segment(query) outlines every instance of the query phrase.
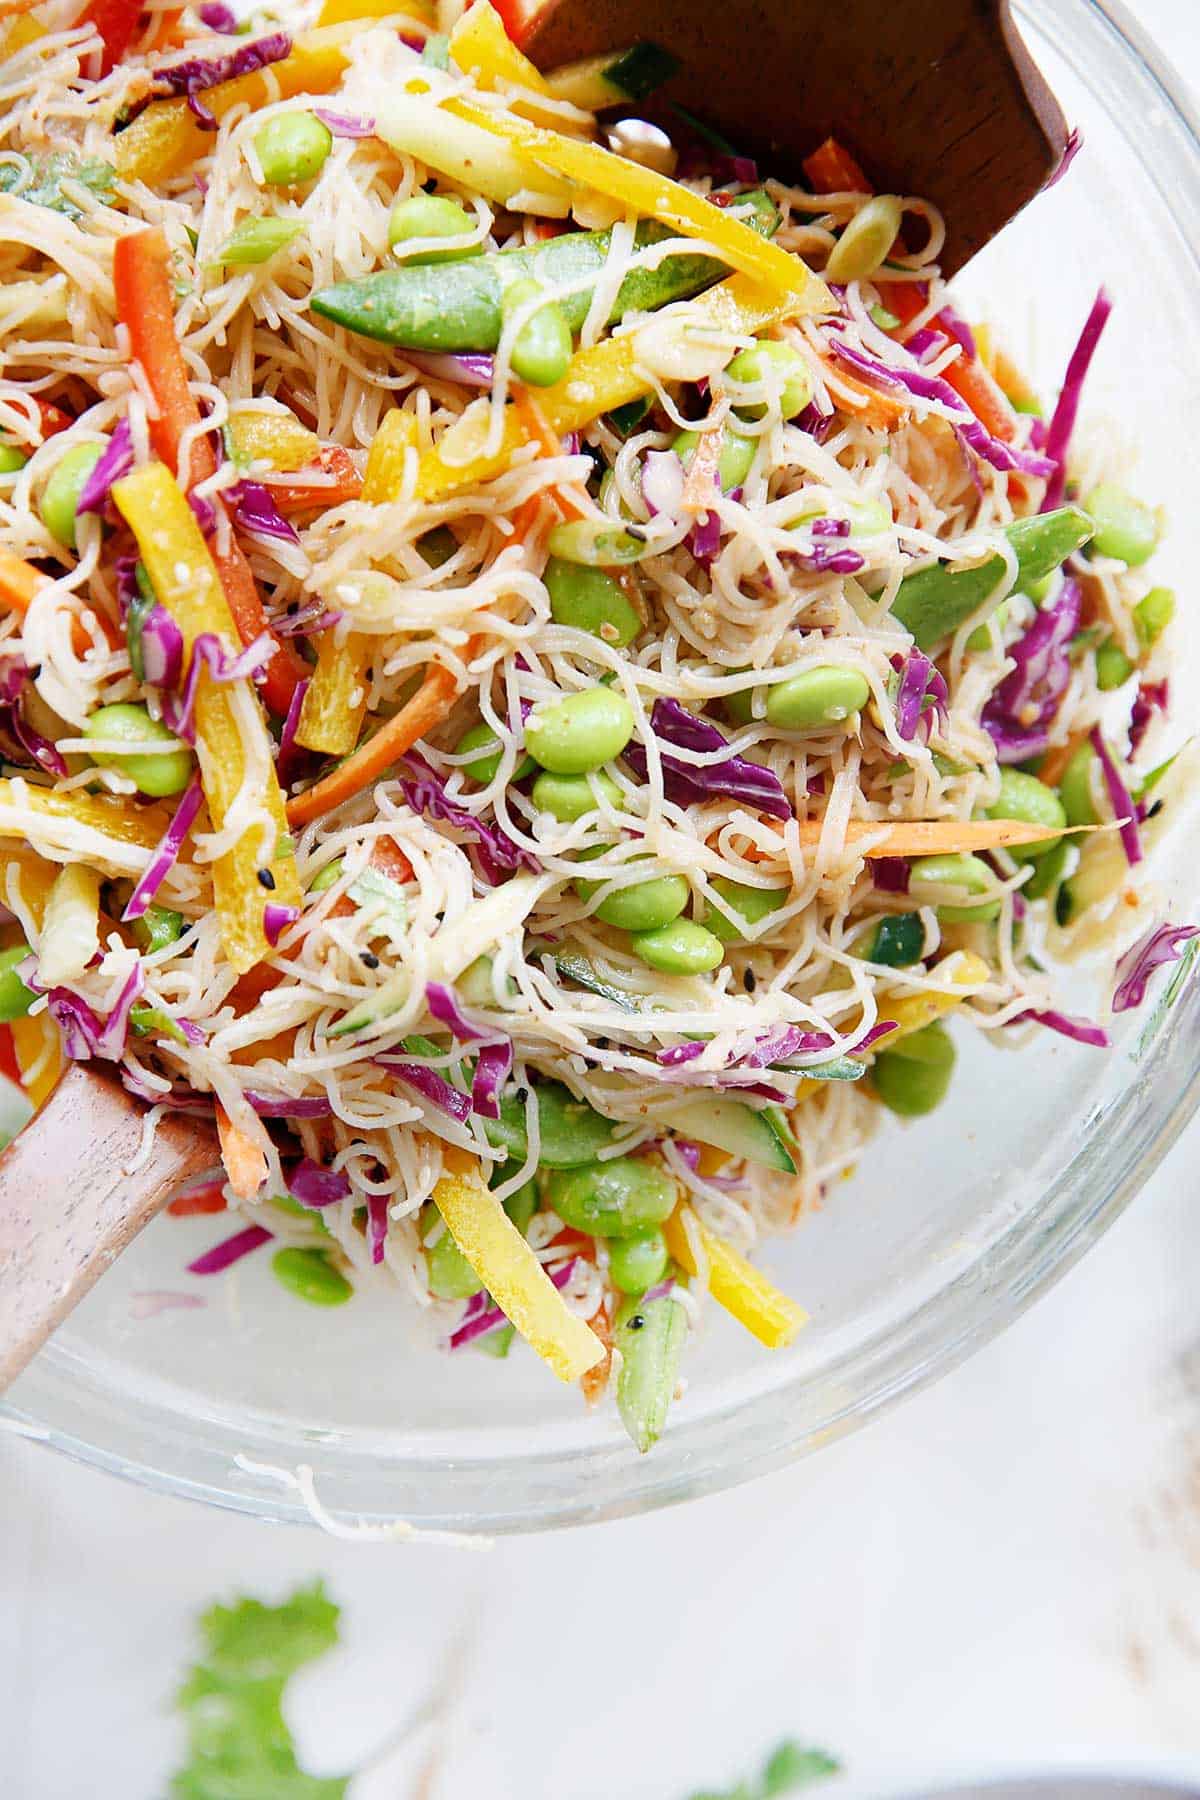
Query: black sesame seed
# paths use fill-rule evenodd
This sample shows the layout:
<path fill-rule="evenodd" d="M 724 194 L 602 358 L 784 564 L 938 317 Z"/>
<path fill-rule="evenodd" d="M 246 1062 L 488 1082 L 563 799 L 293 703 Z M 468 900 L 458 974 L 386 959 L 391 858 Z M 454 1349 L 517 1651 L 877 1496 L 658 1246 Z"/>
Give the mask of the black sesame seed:
<path fill-rule="evenodd" d="M 269 891 L 274 891 L 276 887 L 276 881 L 273 872 L 268 868 L 264 867 L 257 870 L 257 880 L 263 888 Z"/>
<path fill-rule="evenodd" d="M 646 1323 L 645 1317 L 639 1313 L 631 1316 L 627 1322 L 629 1331 L 635 1331 L 643 1329 Z"/>
<path fill-rule="evenodd" d="M 369 951 L 363 951 L 360 959 L 363 965 L 369 969 L 373 970 L 379 967 L 380 959 L 378 955 Z"/>
<path fill-rule="evenodd" d="M 525 1105 L 528 1099 L 528 1089 L 524 1087 L 519 1087 L 515 1093 L 515 1098 L 518 1104 Z"/>
<path fill-rule="evenodd" d="M 743 977 L 743 985 L 747 993 L 754 993 L 756 986 L 756 978 L 753 968 L 747 967 L 744 972 Z"/>

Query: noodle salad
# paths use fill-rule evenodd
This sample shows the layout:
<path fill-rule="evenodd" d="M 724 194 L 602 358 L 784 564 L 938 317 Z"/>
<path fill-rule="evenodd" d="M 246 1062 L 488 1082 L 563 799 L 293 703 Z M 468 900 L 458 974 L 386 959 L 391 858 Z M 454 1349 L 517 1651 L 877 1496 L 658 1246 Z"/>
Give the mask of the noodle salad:
<path fill-rule="evenodd" d="M 240 1211 L 241 1223 L 190 1266 L 203 1277 L 263 1248 L 295 1295 L 332 1306 L 366 1283 L 397 1283 L 448 1347 L 506 1353 L 515 1332 L 592 1400 L 608 1385 L 640 1450 L 661 1434 L 690 1331 L 715 1302 L 770 1348 L 791 1342 L 805 1316 L 749 1259 L 759 1241 L 813 1210 L 885 1114 L 929 1114 L 952 1085 L 951 1013 L 1012 1048 L 1049 1029 L 1103 1047 L 1106 1028 L 1062 1011 L 1052 969 L 1079 955 L 1121 955 L 1107 1009 L 1131 1008 L 1193 933 L 1158 917 L 1142 871 L 1184 777 L 1162 750 L 1172 595 L 1145 575 L 1161 522 L 1073 432 L 1082 386 L 1110 307 L 1100 293 L 1049 417 L 992 330 L 967 324 L 937 271 L 943 221 L 922 199 L 882 194 L 836 141 L 813 149 L 801 186 L 777 181 L 662 98 L 673 60 L 649 44 L 541 74 L 492 9 L 348 0 L 240 25 L 226 7 L 0 6 L 0 835 L 5 839 L 0 1007 L 8 1066 L 38 1101 L 65 1059 L 107 1058 L 146 1107 L 146 1140 L 171 1108 L 215 1115 L 224 1169 L 171 1203 L 174 1213 Z"/>

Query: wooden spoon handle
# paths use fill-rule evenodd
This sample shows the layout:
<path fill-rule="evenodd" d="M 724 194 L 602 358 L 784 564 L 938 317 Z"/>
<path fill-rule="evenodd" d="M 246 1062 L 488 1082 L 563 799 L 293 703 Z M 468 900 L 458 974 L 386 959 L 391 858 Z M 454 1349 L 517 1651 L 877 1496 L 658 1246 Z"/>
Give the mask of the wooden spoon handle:
<path fill-rule="evenodd" d="M 210 1128 L 191 1118 L 167 1117 L 159 1123 L 148 1160 L 128 1174 L 142 1146 L 145 1113 L 115 1081 L 81 1065 L 71 1065 L 29 1128 L 19 1134 L 0 1159 L 0 1388 L 2 1392 L 115 1258 L 183 1182 L 215 1164 L 217 1147 Z"/>

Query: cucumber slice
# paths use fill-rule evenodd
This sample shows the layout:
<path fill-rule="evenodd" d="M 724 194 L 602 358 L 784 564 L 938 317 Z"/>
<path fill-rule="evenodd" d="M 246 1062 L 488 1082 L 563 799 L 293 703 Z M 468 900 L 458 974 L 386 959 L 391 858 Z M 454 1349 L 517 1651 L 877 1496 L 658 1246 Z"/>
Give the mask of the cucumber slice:
<path fill-rule="evenodd" d="M 544 1082 L 536 1088 L 540 1133 L 540 1166 L 550 1168 L 572 1168 L 594 1161 L 602 1149 L 609 1147 L 617 1129 L 616 1123 L 595 1112 L 588 1104 L 575 1098 L 566 1087 L 556 1082 Z M 522 1162 L 528 1153 L 525 1104 L 510 1093 L 500 1100 L 500 1119 L 483 1121 L 489 1141 L 506 1150 L 509 1156 Z"/>
<path fill-rule="evenodd" d="M 663 1117 L 663 1123 L 679 1134 L 785 1173 L 797 1173 L 796 1164 L 787 1146 L 775 1108 L 757 1111 L 745 1103 L 725 1097 L 708 1096 L 676 1108 Z"/>

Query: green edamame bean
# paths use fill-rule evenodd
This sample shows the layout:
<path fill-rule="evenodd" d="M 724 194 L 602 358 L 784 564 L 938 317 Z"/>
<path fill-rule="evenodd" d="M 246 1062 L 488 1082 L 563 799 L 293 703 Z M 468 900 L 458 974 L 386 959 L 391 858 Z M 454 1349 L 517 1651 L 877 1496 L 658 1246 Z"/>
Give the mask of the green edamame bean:
<path fill-rule="evenodd" d="M 537 705 L 526 720 L 525 730 L 526 746 L 539 765 L 556 775 L 583 775 L 595 771 L 618 756 L 633 735 L 634 715 L 624 695 L 607 687 L 599 686 L 568 695 L 558 702 Z"/>
<path fill-rule="evenodd" d="M 480 785 L 486 785 L 495 779 L 500 767 L 503 751 L 499 740 L 486 722 L 481 722 L 464 733 L 455 746 L 455 753 L 461 755 L 477 749 L 481 754 L 462 766 L 465 772 Z M 531 773 L 535 765 L 531 756 L 523 755 L 517 763 L 512 779 L 516 781 Z"/>
<path fill-rule="evenodd" d="M 614 892 L 596 910 L 595 916 L 606 924 L 632 932 L 654 931 L 668 925 L 682 913 L 690 897 L 690 885 L 682 875 L 669 875 L 646 881 Z M 595 891 L 596 883 L 576 884 L 577 888 Z"/>
<path fill-rule="evenodd" d="M 881 1051 L 876 1057 L 872 1072 L 872 1080 L 877 1095 L 888 1108 L 902 1117 L 919 1117 L 933 1111 L 945 1097 L 951 1080 L 955 1058 L 954 1044 L 942 1025 L 934 1023 L 904 1039 L 891 1051 Z"/>
<path fill-rule="evenodd" d="M 783 419 L 789 419 L 802 412 L 812 399 L 813 387 L 812 375 L 806 359 L 791 346 L 777 340 L 765 339 L 738 353 L 727 366 L 726 374 L 732 382 L 760 387 L 769 400 L 776 401 Z M 761 419 L 769 407 L 764 403 L 740 403 L 734 410 L 748 419 Z"/>
<path fill-rule="evenodd" d="M 991 869 L 978 857 L 968 854 L 948 854 L 915 859 L 910 866 L 909 894 L 916 902 L 935 905 L 938 918 L 944 922 L 980 922 L 992 920 L 1000 914 L 1001 902 L 998 898 L 975 905 L 945 903 L 942 897 L 946 889 L 959 890 L 968 895 L 988 892 L 995 887 L 996 879 Z"/>
<path fill-rule="evenodd" d="M 429 1289 L 436 1297 L 451 1300 L 466 1299 L 481 1291 L 483 1285 L 465 1258 L 447 1229 L 443 1229 L 435 1242 L 424 1245 Z"/>
<path fill-rule="evenodd" d="M 690 919 L 678 918 L 660 929 L 634 933 L 631 939 L 633 950 L 648 966 L 666 974 L 692 975 L 707 972 L 717 967 L 723 959 L 724 947 L 719 937 Z"/>
<path fill-rule="evenodd" d="M 827 260 L 825 273 L 828 280 L 840 283 L 866 279 L 875 274 L 885 261 L 900 231 L 903 210 L 900 199 L 893 195 L 877 195 L 867 201 L 845 227 Z"/>
<path fill-rule="evenodd" d="M 616 579 L 604 570 L 570 562 L 551 556 L 542 575 L 550 598 L 551 614 L 556 623 L 594 635 L 612 647 L 624 648 L 637 637 L 643 628 L 640 616 Z"/>
<path fill-rule="evenodd" d="M 736 923 L 731 923 L 712 904 L 707 908 L 705 921 L 708 930 L 725 944 L 741 941 L 746 937 L 748 929 L 760 923 L 786 903 L 790 890 L 786 888 L 760 888 L 736 882 L 718 875 L 712 879 L 710 886 L 735 915 Z"/>
<path fill-rule="evenodd" d="M 617 1381 L 617 1404 L 621 1419 L 640 1454 L 648 1452 L 662 1433 L 678 1378 L 679 1367 L 687 1334 L 687 1318 L 682 1306 L 669 1294 L 647 1304 L 639 1299 L 628 1298 L 618 1310 L 614 1324 L 614 1344 L 621 1352 L 621 1366 Z"/>
<path fill-rule="evenodd" d="M 1147 648 L 1151 648 L 1171 622 L 1175 614 L 1176 598 L 1173 590 L 1165 587 L 1155 587 L 1134 608 L 1134 625 L 1140 643 Z"/>
<path fill-rule="evenodd" d="M 75 550 L 77 546 L 76 531 L 76 517 L 78 502 L 85 483 L 103 454 L 107 445 L 86 444 L 73 447 L 59 461 L 44 487 L 39 504 L 40 517 L 53 538 L 66 549 Z"/>
<path fill-rule="evenodd" d="M 605 1237 L 624 1238 L 662 1224 L 672 1213 L 677 1199 L 676 1186 L 662 1170 L 646 1160 L 630 1156 L 554 1172 L 545 1183 L 548 1205 L 571 1228 Z"/>
<path fill-rule="evenodd" d="M 314 1248 L 288 1247 L 277 1252 L 272 1259 L 273 1272 L 282 1285 L 300 1298 L 312 1304 L 327 1306 L 339 1305 L 350 1299 L 353 1293 L 352 1285 L 331 1262 L 324 1251 Z"/>
<path fill-rule="evenodd" d="M 753 463 L 759 439 L 737 433 L 726 425 L 722 435 L 722 445 L 718 465 L 718 477 L 722 491 L 726 493 L 743 484 Z M 672 445 L 686 472 L 700 440 L 700 433 L 687 429 L 677 435 Z"/>
<path fill-rule="evenodd" d="M 1090 743 L 1085 743 L 1074 752 L 1065 769 L 1059 784 L 1059 793 L 1067 822 L 1071 826 L 1095 825 L 1099 817 L 1095 803 L 1092 779 L 1098 760 Z"/>
<path fill-rule="evenodd" d="M 446 197 L 426 194 L 417 194 L 396 203 L 389 218 L 388 242 L 393 251 L 411 240 L 462 237 L 476 229 L 475 217 L 455 201 Z M 483 243 L 476 242 L 468 246 L 446 249 L 431 248 L 404 258 L 407 268 L 429 264 L 455 262 L 482 255 Z"/>
<path fill-rule="evenodd" d="M 511 360 L 513 371 L 522 381 L 535 386 L 550 386 L 560 380 L 566 372 L 573 349 L 571 332 L 561 308 L 547 296 L 537 282 L 530 279 L 518 279 L 505 287 L 502 298 L 502 310 L 505 321 L 542 295 L 544 301 L 519 329 L 512 350 Z"/>
<path fill-rule="evenodd" d="M 987 810 L 987 817 L 994 819 L 1009 819 L 1047 827 L 1048 837 L 1019 847 L 1018 857 L 1021 861 L 1027 856 L 1037 857 L 1053 847 L 1067 824 L 1067 816 L 1060 796 L 1035 776 L 1010 767 L 1003 767 L 1000 774 L 1000 790 L 997 800 Z"/>
<path fill-rule="evenodd" d="M 0 444 L 0 476 L 15 474 L 25 467 L 28 460 L 28 456 L 14 445 Z"/>
<path fill-rule="evenodd" d="M 669 1251 L 661 1229 L 654 1229 L 614 1240 L 609 1247 L 609 1274 L 614 1286 L 625 1295 L 638 1297 L 662 1281 L 669 1265 Z"/>
<path fill-rule="evenodd" d="M 867 679 L 858 670 L 834 665 L 821 665 L 774 685 L 768 691 L 766 702 L 766 720 L 779 729 L 801 731 L 818 729 L 847 720 L 863 708 L 871 695 Z"/>
<path fill-rule="evenodd" d="M 94 751 L 91 758 L 97 765 L 120 770 L 133 780 L 141 792 L 154 797 L 164 797 L 181 792 L 187 785 L 193 770 L 193 752 L 175 737 L 163 723 L 152 719 L 145 707 L 127 702 L 101 707 L 87 722 L 84 735 L 98 743 L 116 741 L 129 745 L 129 752 Z"/>
<path fill-rule="evenodd" d="M 344 870 L 344 858 L 338 857 L 322 868 L 309 885 L 308 891 L 310 895 L 323 893 L 333 886 L 340 878 Z"/>
<path fill-rule="evenodd" d="M 1134 664 L 1126 654 L 1114 642 L 1108 641 L 1096 647 L 1095 658 L 1097 685 L 1101 691 L 1112 691 L 1123 686 L 1133 672 Z"/>
<path fill-rule="evenodd" d="M 1102 483 L 1089 494 L 1085 503 L 1094 524 L 1093 549 L 1101 555 L 1122 561 L 1129 567 L 1139 566 L 1149 558 L 1157 546 L 1159 531 L 1158 519 L 1154 511 L 1115 483 Z"/>
<path fill-rule="evenodd" d="M 333 137 L 327 125 L 310 112 L 296 111 L 277 115 L 260 128 L 253 140 L 265 183 L 274 186 L 291 186 L 308 182 L 319 174 L 332 149 Z"/>
<path fill-rule="evenodd" d="M 547 773 L 540 774 L 532 785 L 531 796 L 534 806 L 540 811 L 547 812 L 561 823 L 572 823 L 598 809 L 598 793 L 614 809 L 622 804 L 622 792 L 616 781 L 600 769 L 585 775 L 563 776 Z"/>
<path fill-rule="evenodd" d="M 891 967 L 908 967 L 920 961 L 924 945 L 924 928 L 917 913 L 900 913 L 882 917 L 873 931 L 862 940 L 861 954 L 869 961 Z"/>
<path fill-rule="evenodd" d="M 24 984 L 16 973 L 16 969 L 30 954 L 29 945 L 22 943 L 0 951 L 0 1023 L 6 1024 L 27 1014 L 37 995 Z"/>
<path fill-rule="evenodd" d="M 175 943 L 182 935 L 187 925 L 183 915 L 171 909 L 152 903 L 141 917 L 131 923 L 131 929 L 140 948 L 146 953 L 154 953 Z"/>

